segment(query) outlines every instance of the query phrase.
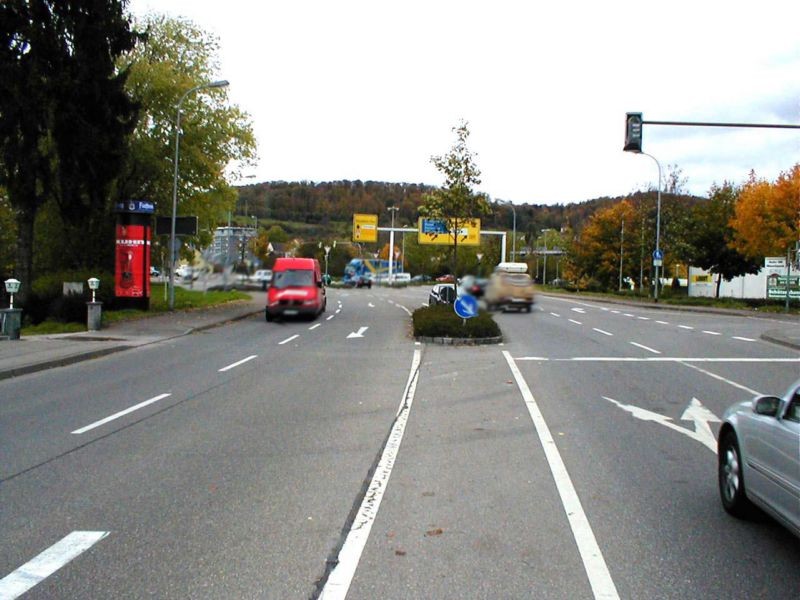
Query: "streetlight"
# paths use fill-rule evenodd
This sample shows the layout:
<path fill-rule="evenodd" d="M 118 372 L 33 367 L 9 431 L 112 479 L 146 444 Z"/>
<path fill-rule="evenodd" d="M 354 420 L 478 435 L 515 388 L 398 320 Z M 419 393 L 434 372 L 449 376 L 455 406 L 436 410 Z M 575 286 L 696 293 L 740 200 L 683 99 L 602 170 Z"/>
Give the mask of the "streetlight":
<path fill-rule="evenodd" d="M 511 207 L 513 215 L 512 234 L 512 245 L 511 262 L 514 262 L 516 253 L 516 214 L 514 205 L 512 201 L 499 201 L 503 204 L 506 204 Z"/>
<path fill-rule="evenodd" d="M 229 86 L 228 80 L 219 80 L 213 82 L 193 87 L 184 93 L 179 100 L 176 107 L 175 151 L 174 170 L 172 215 L 171 223 L 170 246 L 170 255 L 169 302 L 169 310 L 174 310 L 174 283 L 175 251 L 177 196 L 179 165 L 180 116 L 181 114 L 181 104 L 190 94 L 203 89 L 215 88 Z"/>
<path fill-rule="evenodd" d="M 393 206 L 387 208 L 391 213 L 391 221 L 389 249 L 389 261 L 388 278 L 388 282 L 391 286 L 392 280 L 393 267 L 394 249 L 394 222 L 395 214 L 399 209 L 399 207 Z"/>
<path fill-rule="evenodd" d="M 659 161 L 653 156 L 647 153 L 641 152 L 637 153 L 651 158 L 656 162 L 658 169 L 658 182 L 657 205 L 656 243 L 655 246 L 655 251 L 653 255 L 653 260 L 655 276 L 654 300 L 658 303 L 659 291 L 659 269 L 662 260 L 660 246 L 660 222 L 661 202 L 662 170 Z"/>
<path fill-rule="evenodd" d="M 546 272 L 547 254 L 548 250 L 547 245 L 547 233 L 553 230 L 550 228 L 546 228 L 541 230 L 544 235 L 544 252 L 543 269 L 543 273 L 542 284 L 546 286 Z"/>

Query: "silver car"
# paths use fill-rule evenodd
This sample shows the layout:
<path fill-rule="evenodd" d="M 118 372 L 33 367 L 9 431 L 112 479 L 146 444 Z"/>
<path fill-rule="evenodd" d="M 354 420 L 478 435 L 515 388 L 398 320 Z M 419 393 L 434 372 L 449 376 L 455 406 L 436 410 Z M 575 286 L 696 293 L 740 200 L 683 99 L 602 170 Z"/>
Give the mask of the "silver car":
<path fill-rule="evenodd" d="M 718 442 L 718 476 L 720 493 L 723 506 L 728 513 L 741 518 L 749 515 L 753 505 L 759 506 L 800 538 L 800 379 L 787 389 L 784 397 L 758 396 L 751 400 L 733 405 L 724 414 Z"/>

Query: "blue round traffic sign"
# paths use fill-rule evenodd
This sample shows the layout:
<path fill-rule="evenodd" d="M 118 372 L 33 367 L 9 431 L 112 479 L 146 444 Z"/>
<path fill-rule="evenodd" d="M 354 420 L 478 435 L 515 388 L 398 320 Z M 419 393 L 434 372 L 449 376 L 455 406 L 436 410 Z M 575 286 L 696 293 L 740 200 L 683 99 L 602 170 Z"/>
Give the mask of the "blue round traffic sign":
<path fill-rule="evenodd" d="M 478 316 L 478 302 L 476 298 L 469 294 L 464 294 L 457 298 L 454 304 L 454 308 L 457 315 L 463 318 L 470 318 Z"/>

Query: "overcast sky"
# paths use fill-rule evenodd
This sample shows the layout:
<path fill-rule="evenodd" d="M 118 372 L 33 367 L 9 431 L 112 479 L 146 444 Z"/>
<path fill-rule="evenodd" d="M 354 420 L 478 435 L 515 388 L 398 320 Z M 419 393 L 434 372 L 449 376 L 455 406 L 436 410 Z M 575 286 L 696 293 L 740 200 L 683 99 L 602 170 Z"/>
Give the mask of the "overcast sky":
<path fill-rule="evenodd" d="M 442 185 L 443 179 L 430 163 L 431 155 L 446 153 L 455 140 L 451 130 L 462 118 L 470 123 L 470 144 L 483 175 L 480 189 L 496 199 L 545 204 L 578 202 L 602 196 L 617 196 L 657 184 L 657 166 L 650 158 L 622 152 L 625 112 L 642 111 L 644 119 L 800 124 L 800 0 L 631 2 L 601 1 L 554 2 L 441 0 L 365 1 L 343 0 L 132 0 L 128 8 L 135 16 L 151 12 L 185 17 L 219 38 L 221 48 L 219 77 L 230 80 L 229 100 L 251 115 L 260 149 L 255 181 L 298 181 L 366 180 Z M 751 169 L 770 180 L 800 161 L 800 130 L 720 129 L 644 125 L 644 150 L 658 158 L 666 174 L 668 165 L 677 165 L 688 180 L 688 191 L 705 196 L 713 182 L 743 183 Z"/>

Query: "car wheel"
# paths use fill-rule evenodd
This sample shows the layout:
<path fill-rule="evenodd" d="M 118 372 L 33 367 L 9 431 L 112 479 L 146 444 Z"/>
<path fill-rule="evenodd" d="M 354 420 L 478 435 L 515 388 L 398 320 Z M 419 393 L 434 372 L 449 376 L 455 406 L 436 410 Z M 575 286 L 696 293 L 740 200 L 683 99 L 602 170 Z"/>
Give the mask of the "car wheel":
<path fill-rule="evenodd" d="M 274 318 L 268 311 L 265 311 L 265 317 L 267 322 L 272 322 Z"/>
<path fill-rule="evenodd" d="M 718 475 L 720 496 L 724 509 L 730 514 L 739 518 L 744 518 L 750 514 L 752 505 L 746 497 L 742 466 L 741 454 L 736 434 L 729 430 L 723 436 L 720 442 L 718 456 Z"/>

